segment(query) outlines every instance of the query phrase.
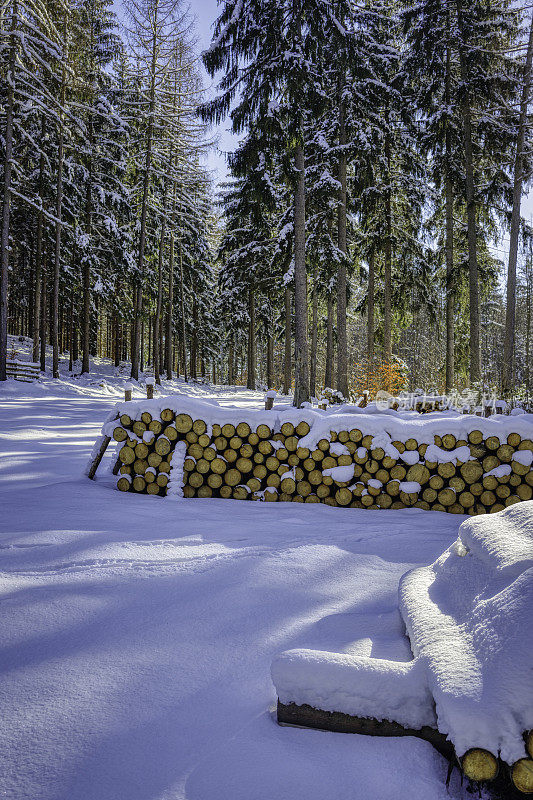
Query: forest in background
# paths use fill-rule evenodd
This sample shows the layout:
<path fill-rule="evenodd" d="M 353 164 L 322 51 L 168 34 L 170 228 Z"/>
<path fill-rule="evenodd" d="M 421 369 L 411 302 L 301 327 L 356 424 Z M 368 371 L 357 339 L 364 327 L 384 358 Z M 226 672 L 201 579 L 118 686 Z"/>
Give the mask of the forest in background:
<path fill-rule="evenodd" d="M 150 370 L 157 380 L 175 375 L 293 391 L 296 406 L 331 386 L 346 398 L 367 388 L 486 389 L 529 403 L 531 395 L 531 314 L 533 270 L 531 225 L 520 216 L 520 202 L 531 176 L 530 94 L 533 39 L 530 4 L 498 0 L 347 1 L 343 0 L 232 0 L 222 3 L 210 48 L 200 56 L 189 10 L 180 0 L 124 0 L 120 25 L 110 0 L 5 0 L 0 15 L 0 161 L 2 193 L 0 316 L 0 380 L 6 379 L 7 333 L 33 337 L 33 360 L 59 377 L 59 356 L 67 352 L 73 373 L 89 373 L 93 355 L 131 363 L 132 378 Z M 216 188 L 204 166 L 206 149 L 213 146 L 208 126 L 229 116 L 240 143 L 229 159 L 229 179 Z M 199 59 L 216 83 L 216 92 L 204 92 Z"/>

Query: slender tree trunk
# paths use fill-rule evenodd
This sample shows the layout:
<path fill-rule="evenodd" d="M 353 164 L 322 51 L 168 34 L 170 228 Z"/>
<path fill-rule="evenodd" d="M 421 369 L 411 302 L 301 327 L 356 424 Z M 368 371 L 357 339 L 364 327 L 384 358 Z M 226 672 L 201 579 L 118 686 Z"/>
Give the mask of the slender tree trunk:
<path fill-rule="evenodd" d="M 181 313 L 182 335 L 183 353 L 184 357 L 183 361 L 184 369 L 184 380 L 188 381 L 187 364 L 187 330 L 185 312 L 185 302 L 183 261 L 182 254 L 182 245 L 180 239 L 179 250 L 180 287 L 180 309 Z"/>
<path fill-rule="evenodd" d="M 174 251 L 175 247 L 174 238 L 174 233 L 172 230 L 170 234 L 169 250 L 170 248 L 169 259 L 168 290 L 168 304 L 166 320 L 165 362 L 166 372 L 166 376 L 168 380 L 172 380 L 173 376 L 172 365 L 173 367 L 173 324 L 172 326 L 173 310 L 174 280 Z"/>
<path fill-rule="evenodd" d="M 305 169 L 303 144 L 299 143 L 296 147 L 295 158 L 295 168 L 298 174 L 294 202 L 294 287 L 295 309 L 295 387 L 293 405 L 299 407 L 309 400 L 309 358 L 307 328 L 307 279 L 305 257 Z"/>
<path fill-rule="evenodd" d="M 144 167 L 138 257 L 137 261 L 138 283 L 136 291 L 136 299 L 134 313 L 134 327 L 132 345 L 131 377 L 138 381 L 140 349 L 140 324 L 142 311 L 144 264 L 146 233 L 146 223 L 152 163 L 153 129 L 153 121 L 155 106 L 155 86 L 157 67 L 158 39 L 158 15 L 159 5 L 157 1 L 154 6 L 155 14 L 152 32 L 152 57 L 150 71 L 149 117 L 147 129 L 145 161 Z"/>
<path fill-rule="evenodd" d="M 510 242 L 507 280 L 503 375 L 503 393 L 508 396 L 512 391 L 514 380 L 516 311 L 516 273 L 519 239 L 521 199 L 523 190 L 524 172 L 524 148 L 526 127 L 528 120 L 528 105 L 530 97 L 532 64 L 533 60 L 533 15 L 530 22 L 530 30 L 526 58 L 523 71 L 522 87 L 514 169 L 513 202 L 510 235 Z"/>
<path fill-rule="evenodd" d="M 229 344 L 228 359 L 228 383 L 230 386 L 235 384 L 235 376 L 234 365 L 235 357 L 233 339 L 232 337 Z"/>
<path fill-rule="evenodd" d="M 338 268 L 337 287 L 337 389 L 344 397 L 348 399 L 348 377 L 347 372 L 348 368 L 347 345 L 347 275 L 346 264 L 344 259 Z M 346 230 L 347 198 L 347 160 L 345 154 L 341 148 L 339 157 L 338 170 L 338 180 L 340 185 L 338 201 L 337 232 L 339 250 L 345 255 L 347 251 L 347 234 Z M 344 103 L 341 97 L 339 105 L 339 146 L 343 148 L 346 144 L 345 111 Z"/>
<path fill-rule="evenodd" d="M 12 10 L 10 46 L 8 70 L 5 134 L 5 144 L 3 202 L 2 220 L 0 265 L 0 381 L 6 380 L 8 304 L 9 243 L 13 146 L 14 108 L 14 92 L 17 42 L 16 35 L 18 24 L 18 2 L 14 0 Z"/>
<path fill-rule="evenodd" d="M 160 348 L 161 318 L 162 303 L 163 283 L 163 261 L 164 245 L 166 233 L 166 210 L 167 186 L 165 180 L 165 185 L 163 201 L 163 206 L 158 258 L 158 274 L 157 293 L 156 310 L 154 324 L 153 347 L 153 358 L 154 374 L 156 383 L 160 385 L 161 381 L 160 372 L 160 357 L 161 353 Z"/>
<path fill-rule="evenodd" d="M 455 292 L 453 271 L 454 263 L 454 234 L 453 211 L 454 206 L 451 170 L 452 148 L 450 127 L 447 120 L 445 137 L 446 165 L 445 188 L 446 240 L 445 249 L 446 271 L 446 393 L 450 393 L 453 389 L 455 376 L 455 321 L 454 317 L 455 297 Z M 451 108 L 451 52 L 448 44 L 446 56 L 446 82 L 445 95 L 447 108 Z"/>
<path fill-rule="evenodd" d="M 367 300 L 367 358 L 369 365 L 373 363 L 374 355 L 375 315 L 374 309 L 375 291 L 375 251 L 373 246 L 369 255 L 368 268 L 369 266 L 368 277 Z"/>
<path fill-rule="evenodd" d="M 255 301 L 253 287 L 248 290 L 248 306 L 249 314 L 248 337 L 247 381 L 247 389 L 255 389 L 256 381 L 256 355 L 255 332 Z"/>
<path fill-rule="evenodd" d="M 270 327 L 267 337 L 266 371 L 267 387 L 269 389 L 273 388 L 275 379 L 274 374 L 274 338 Z"/>
<path fill-rule="evenodd" d="M 48 294 L 46 261 L 42 270 L 41 304 L 40 337 L 40 368 L 43 372 L 46 368 L 46 349 L 48 325 L 47 313 L 48 305 Z"/>
<path fill-rule="evenodd" d="M 461 79 L 464 85 L 464 93 L 461 110 L 463 122 L 463 127 L 465 158 L 465 180 L 467 219 L 468 258 L 469 272 L 469 311 L 470 329 L 469 344 L 470 360 L 469 375 L 471 384 L 481 381 L 480 320 L 478 269 L 477 250 L 476 209 L 472 133 L 471 107 L 468 92 L 468 85 L 469 73 L 464 51 L 464 42 L 459 44 L 459 56 Z M 463 37 L 462 0 L 456 0 L 457 7 L 459 34 Z"/>
<path fill-rule="evenodd" d="M 291 333 L 291 295 L 290 288 L 286 285 L 284 292 L 284 308 L 285 312 L 284 316 L 285 322 L 284 377 L 283 391 L 285 395 L 289 394 L 291 387 L 292 358 Z"/>
<path fill-rule="evenodd" d="M 52 311 L 52 339 L 53 355 L 52 370 L 54 378 L 59 378 L 59 299 L 61 256 L 62 219 L 63 193 L 64 147 L 64 121 L 63 116 L 66 97 L 66 82 L 67 78 L 66 61 L 68 54 L 68 24 L 67 17 L 68 13 L 65 9 L 63 27 L 63 63 L 61 73 L 61 82 L 59 108 L 58 153 L 58 163 L 56 181 L 56 209 L 54 268 Z"/>
<path fill-rule="evenodd" d="M 332 293 L 328 291 L 327 304 L 326 335 L 326 353 L 325 376 L 325 388 L 333 388 L 334 362 L 334 334 L 333 330 L 334 324 L 334 306 Z"/>
<path fill-rule="evenodd" d="M 386 362 L 390 363 L 392 359 L 392 303 L 391 299 L 392 289 L 392 204 L 391 181 L 391 149 L 390 134 L 388 131 L 385 140 L 385 155 L 387 167 L 387 187 L 385 195 L 385 222 L 386 226 L 384 248 L 384 297 L 383 320 L 383 355 Z M 387 125 L 388 123 L 388 113 L 387 115 Z"/>
<path fill-rule="evenodd" d="M 44 213 L 40 210 L 37 215 L 36 247 L 35 256 L 35 290 L 33 306 L 33 338 L 32 361 L 37 362 L 39 358 L 39 354 L 41 303 L 42 260 L 42 252 Z M 44 152 L 40 156 L 38 186 L 41 209 L 43 207 L 43 181 L 45 165 Z M 46 129 L 45 116 L 43 115 L 41 121 L 41 142 L 44 142 Z"/>
<path fill-rule="evenodd" d="M 318 331 L 318 303 L 317 280 L 317 273 L 315 268 L 313 279 L 312 300 L 312 315 L 311 338 L 310 374 L 310 393 L 311 397 L 316 397 L 317 359 Z"/>
<path fill-rule="evenodd" d="M 197 305 L 195 300 L 193 300 L 193 323 L 191 339 L 190 354 L 190 372 L 191 378 L 196 379 L 197 377 L 197 323 L 198 319 L 197 314 Z"/>

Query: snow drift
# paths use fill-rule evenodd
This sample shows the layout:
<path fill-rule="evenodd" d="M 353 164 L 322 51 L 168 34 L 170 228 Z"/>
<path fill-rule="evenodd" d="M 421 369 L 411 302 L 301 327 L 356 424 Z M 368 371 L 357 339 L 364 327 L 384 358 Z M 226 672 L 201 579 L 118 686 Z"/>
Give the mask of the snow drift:
<path fill-rule="evenodd" d="M 484 748 L 511 764 L 527 755 L 522 734 L 533 727 L 533 500 L 511 507 L 499 513 L 466 520 L 460 527 L 457 541 L 430 566 L 413 569 L 400 579 L 399 603 L 414 657 L 409 664 L 306 650 L 289 651 L 274 659 L 271 675 L 281 703 L 308 704 L 322 710 L 393 721 L 415 729 L 431 724 L 451 740 L 459 757 L 472 747 Z"/>

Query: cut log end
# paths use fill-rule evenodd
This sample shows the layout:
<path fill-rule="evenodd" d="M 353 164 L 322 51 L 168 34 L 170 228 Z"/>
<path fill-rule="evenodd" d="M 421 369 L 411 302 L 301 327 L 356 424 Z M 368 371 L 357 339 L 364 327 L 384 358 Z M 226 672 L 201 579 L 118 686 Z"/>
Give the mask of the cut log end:
<path fill-rule="evenodd" d="M 462 769 L 465 775 L 470 779 L 477 782 L 482 782 L 494 780 L 497 776 L 498 772 L 498 760 L 493 754 L 486 750 L 479 748 L 473 748 L 465 753 L 461 760 Z"/>
<path fill-rule="evenodd" d="M 516 789 L 520 792 L 527 795 L 533 794 L 533 758 L 522 758 L 513 764 L 511 771 L 511 779 Z"/>

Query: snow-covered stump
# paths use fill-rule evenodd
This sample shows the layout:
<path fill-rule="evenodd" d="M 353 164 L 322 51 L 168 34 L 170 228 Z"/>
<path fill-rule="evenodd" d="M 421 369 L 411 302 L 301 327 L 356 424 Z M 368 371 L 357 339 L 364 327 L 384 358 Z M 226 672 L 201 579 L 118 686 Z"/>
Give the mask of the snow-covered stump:
<path fill-rule="evenodd" d="M 372 404 L 364 409 L 352 406 L 331 407 L 327 410 L 290 409 L 251 411 L 223 408 L 212 402 L 201 402 L 182 396 L 124 403 L 117 407 L 120 424 L 107 427 L 104 433 L 122 443 L 119 472 L 132 478 L 119 484 L 122 490 L 164 495 L 176 441 L 186 442 L 183 497 L 207 497 L 315 503 L 367 509 L 399 509 L 409 507 L 473 515 L 496 511 L 533 497 L 533 418 L 530 414 L 517 417 L 494 416 L 488 419 L 469 416 L 415 415 L 390 409 L 380 412 Z"/>
<path fill-rule="evenodd" d="M 414 735 L 431 742 L 441 753 L 457 760 L 468 778 L 480 782 L 498 779 L 505 793 L 510 781 L 523 794 L 533 794 L 533 687 L 532 672 L 533 638 L 533 502 L 526 502 L 494 515 L 465 521 L 460 527 L 458 540 L 431 566 L 413 569 L 401 578 L 398 601 L 415 658 L 408 663 L 306 650 L 287 651 L 273 661 L 271 673 L 278 697 L 278 722 L 372 735 Z"/>

